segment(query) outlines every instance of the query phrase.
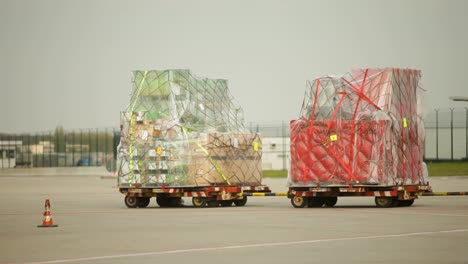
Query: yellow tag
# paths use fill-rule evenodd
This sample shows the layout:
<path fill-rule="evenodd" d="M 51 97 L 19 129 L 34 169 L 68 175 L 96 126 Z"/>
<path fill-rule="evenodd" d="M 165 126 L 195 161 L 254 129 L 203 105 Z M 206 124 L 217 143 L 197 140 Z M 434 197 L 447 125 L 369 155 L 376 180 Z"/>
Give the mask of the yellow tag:
<path fill-rule="evenodd" d="M 330 135 L 330 140 L 332 141 L 336 141 L 338 138 L 339 137 L 335 134 L 336 135 Z"/>
<path fill-rule="evenodd" d="M 253 147 L 254 151 L 256 151 L 256 153 L 259 149 L 259 143 L 258 142 L 254 142 Z"/>
<path fill-rule="evenodd" d="M 403 118 L 403 127 L 406 128 L 407 126 L 407 122 L 406 118 Z"/>
<path fill-rule="evenodd" d="M 160 147 L 159 146 L 156 150 L 156 151 L 159 156 L 162 152 L 162 148 Z"/>

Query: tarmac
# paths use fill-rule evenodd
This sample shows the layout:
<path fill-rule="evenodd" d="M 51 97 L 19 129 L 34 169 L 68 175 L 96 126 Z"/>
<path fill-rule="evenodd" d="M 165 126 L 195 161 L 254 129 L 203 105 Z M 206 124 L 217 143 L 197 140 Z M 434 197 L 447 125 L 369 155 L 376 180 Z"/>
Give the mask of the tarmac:
<path fill-rule="evenodd" d="M 334 208 L 293 208 L 286 197 L 249 197 L 246 207 L 192 208 L 190 199 L 185 199 L 186 206 L 179 208 L 159 208 L 153 198 L 148 209 L 127 209 L 123 202 L 123 196 L 116 187 L 116 180 L 109 173 L 100 171 L 94 175 L 57 173 L 49 175 L 20 174 L 14 175 L 2 171 L 0 175 L 0 263 L 215 263 L 434 263 L 468 263 L 468 196 L 421 197 L 410 207 L 376 208 L 372 197 L 357 198 L 351 197 L 340 198 Z M 435 177 L 429 179 L 434 191 L 468 191 L 468 177 Z M 52 218 L 57 228 L 36 228 L 41 222 L 46 198 L 50 198 Z M 276 192 L 287 191 L 286 179 L 265 179 L 264 183 Z"/>

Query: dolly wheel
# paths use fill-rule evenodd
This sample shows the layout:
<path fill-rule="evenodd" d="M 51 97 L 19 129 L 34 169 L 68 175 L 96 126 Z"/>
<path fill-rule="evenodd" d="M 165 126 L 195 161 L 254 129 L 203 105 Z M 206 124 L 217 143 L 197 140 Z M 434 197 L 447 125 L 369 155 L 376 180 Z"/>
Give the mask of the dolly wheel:
<path fill-rule="evenodd" d="M 400 205 L 402 201 L 398 200 L 398 198 L 394 198 L 392 201 L 392 203 L 391 207 L 396 207 L 400 206 Z"/>
<path fill-rule="evenodd" d="M 183 201 L 181 197 L 169 197 L 168 200 L 168 206 L 171 207 L 182 207 L 183 205 Z"/>
<path fill-rule="evenodd" d="M 323 197 L 307 197 L 307 204 L 309 208 L 318 208 L 323 206 L 325 202 L 325 198 Z"/>
<path fill-rule="evenodd" d="M 326 197 L 325 199 L 324 206 L 327 207 L 332 207 L 336 205 L 337 201 L 337 197 Z"/>
<path fill-rule="evenodd" d="M 192 203 L 194 207 L 199 207 L 197 208 L 205 207 L 207 202 L 206 199 L 206 197 L 193 197 L 192 199 Z"/>
<path fill-rule="evenodd" d="M 233 201 L 236 206 L 245 206 L 245 205 L 247 202 L 247 196 L 243 196 L 243 198 L 239 200 L 235 200 Z"/>
<path fill-rule="evenodd" d="M 139 197 L 139 199 L 137 199 L 138 203 L 138 207 L 141 208 L 145 208 L 149 205 L 150 201 L 150 197 Z"/>
<path fill-rule="evenodd" d="M 230 207 L 233 203 L 233 201 L 231 200 L 224 200 L 220 201 L 221 208 L 222 207 Z"/>
<path fill-rule="evenodd" d="M 307 204 L 308 199 L 304 198 L 306 197 L 299 196 L 295 196 L 291 198 L 291 204 L 292 204 L 294 208 L 302 208 L 306 206 Z"/>
<path fill-rule="evenodd" d="M 157 204 L 161 207 L 168 207 L 170 206 L 170 202 L 169 197 L 161 196 L 157 196 L 156 199 Z"/>
<path fill-rule="evenodd" d="M 125 205 L 129 208 L 134 208 L 138 207 L 139 201 L 138 197 L 130 196 L 125 196 L 124 201 Z"/>
<path fill-rule="evenodd" d="M 375 203 L 377 207 L 386 208 L 391 207 L 393 203 L 393 201 L 392 197 L 388 197 L 376 196 L 375 199 Z"/>
<path fill-rule="evenodd" d="M 208 207 L 218 207 L 220 205 L 219 201 L 218 201 L 214 199 L 215 200 L 209 200 L 207 203 Z"/>
<path fill-rule="evenodd" d="M 401 200 L 399 206 L 404 207 L 410 206 L 414 203 L 414 199 L 410 199 L 412 200 Z"/>

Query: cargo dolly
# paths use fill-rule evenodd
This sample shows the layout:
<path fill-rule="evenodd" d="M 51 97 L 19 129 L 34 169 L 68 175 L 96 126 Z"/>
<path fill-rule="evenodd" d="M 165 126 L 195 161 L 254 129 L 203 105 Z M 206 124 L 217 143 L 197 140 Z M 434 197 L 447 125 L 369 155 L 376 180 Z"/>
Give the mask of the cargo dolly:
<path fill-rule="evenodd" d="M 337 202 L 338 197 L 342 196 L 344 197 L 349 196 L 353 197 L 360 196 L 371 196 L 375 197 L 375 203 L 377 207 L 382 207 L 411 206 L 420 194 L 421 195 L 426 192 L 431 192 L 431 187 L 427 184 L 422 185 L 392 185 L 388 186 L 374 185 L 351 185 L 349 186 L 343 185 L 311 186 L 289 187 L 288 197 L 291 201 L 292 206 L 296 208 L 311 207 L 333 207 Z"/>
<path fill-rule="evenodd" d="M 376 206 L 382 208 L 411 206 L 419 196 L 459 196 L 468 195 L 468 192 L 433 192 L 428 183 L 423 185 L 402 185 L 392 186 L 358 185 L 351 186 L 341 185 L 329 185 L 325 187 L 315 186 L 311 186 L 289 187 L 288 192 L 272 192 L 269 187 L 264 185 L 246 186 L 210 186 L 200 187 L 192 186 L 170 187 L 161 186 L 155 187 L 144 187 L 137 185 L 130 187 L 123 187 L 119 188 L 120 192 L 125 195 L 124 201 L 127 208 L 144 208 L 148 206 L 152 197 L 156 197 L 157 204 L 161 207 L 177 207 L 182 206 L 182 197 L 192 197 L 192 203 L 194 207 L 213 207 L 242 206 L 246 205 L 248 196 L 261 197 L 270 196 L 280 196 L 289 198 L 294 208 L 302 208 L 307 207 L 311 208 L 328 207 L 332 207 L 336 205 L 339 197 L 374 197 Z"/>
<path fill-rule="evenodd" d="M 161 186 L 153 187 L 134 185 L 132 186 L 119 188 L 120 192 L 125 195 L 124 202 L 127 207 L 132 208 L 143 208 L 148 206 L 152 197 L 156 197 L 157 204 L 161 207 L 177 207 L 182 205 L 182 197 L 192 197 L 192 203 L 194 207 L 219 207 L 217 206 L 227 207 L 233 204 L 236 206 L 244 206 L 247 202 L 247 197 L 254 193 L 258 195 L 271 193 L 270 187 L 263 185 L 241 185 L 219 186 L 192 186 L 170 187 Z"/>
<path fill-rule="evenodd" d="M 250 193 L 244 195 L 249 196 L 287 196 L 291 201 L 292 206 L 296 208 L 313 207 L 311 208 L 328 207 L 333 207 L 337 202 L 339 196 L 344 197 L 374 196 L 376 206 L 382 208 L 411 206 L 419 196 L 461 196 L 468 195 L 468 192 L 433 192 L 428 183 L 423 185 L 410 185 L 388 186 L 362 185 L 347 186 L 341 185 L 321 187 L 317 186 L 310 186 L 290 187 L 288 192 Z"/>

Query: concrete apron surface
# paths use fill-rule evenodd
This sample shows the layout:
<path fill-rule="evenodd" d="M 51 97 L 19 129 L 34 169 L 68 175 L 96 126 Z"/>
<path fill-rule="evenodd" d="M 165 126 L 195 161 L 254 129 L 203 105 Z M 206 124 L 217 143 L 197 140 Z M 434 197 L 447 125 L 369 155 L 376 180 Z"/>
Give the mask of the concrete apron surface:
<path fill-rule="evenodd" d="M 42 168 L 16 168 L 0 169 L 0 177 L 5 176 L 109 176 L 113 174 L 103 166 L 98 167 L 64 167 Z"/>

